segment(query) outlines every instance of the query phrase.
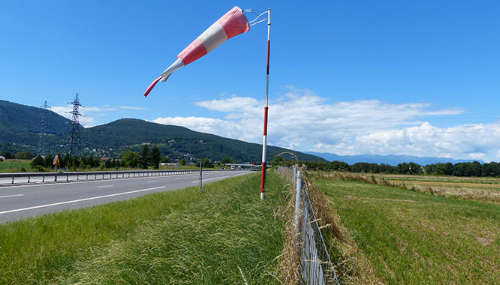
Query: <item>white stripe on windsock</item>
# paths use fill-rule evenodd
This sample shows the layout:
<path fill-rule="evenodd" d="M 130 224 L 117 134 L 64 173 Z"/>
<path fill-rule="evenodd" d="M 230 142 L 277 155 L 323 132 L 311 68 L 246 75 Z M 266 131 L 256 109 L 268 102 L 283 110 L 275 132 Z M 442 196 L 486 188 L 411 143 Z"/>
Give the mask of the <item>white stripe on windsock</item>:
<path fill-rule="evenodd" d="M 163 82 L 165 82 L 172 73 L 181 68 L 184 67 L 184 63 L 183 63 L 182 59 L 178 58 L 173 64 L 164 71 L 161 75 L 162 79 L 160 80 Z"/>
<path fill-rule="evenodd" d="M 225 31 L 220 23 L 216 22 L 200 35 L 198 38 L 203 44 L 207 52 L 208 53 L 212 51 L 227 40 L 228 39 L 227 35 Z"/>

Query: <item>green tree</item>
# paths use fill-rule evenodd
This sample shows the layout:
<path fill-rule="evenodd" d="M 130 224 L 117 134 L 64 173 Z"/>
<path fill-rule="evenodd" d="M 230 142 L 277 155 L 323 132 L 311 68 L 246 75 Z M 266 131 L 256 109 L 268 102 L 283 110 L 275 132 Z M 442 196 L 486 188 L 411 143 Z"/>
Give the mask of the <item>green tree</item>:
<path fill-rule="evenodd" d="M 13 154 L 9 151 L 2 151 L 0 154 L 0 156 L 2 156 L 6 158 L 6 159 L 10 159 L 14 158 Z"/>
<path fill-rule="evenodd" d="M 186 165 L 187 163 L 186 159 L 181 159 L 179 162 L 180 165 Z"/>
<path fill-rule="evenodd" d="M 44 159 L 39 155 L 37 155 L 30 163 L 30 167 L 34 169 L 37 165 L 38 166 L 44 167 Z"/>
<path fill-rule="evenodd" d="M 152 165 L 153 163 L 154 169 L 159 169 L 159 165 L 161 158 L 161 154 L 159 148 L 155 145 L 154 145 L 151 151 L 151 155 L 150 157 Z"/>
<path fill-rule="evenodd" d="M 135 152 L 130 150 L 126 150 L 128 151 L 125 151 L 122 157 L 122 160 L 125 164 L 125 166 L 134 168 L 138 166 L 139 162 L 139 155 Z"/>
<path fill-rule="evenodd" d="M 162 156 L 160 162 L 163 163 L 171 163 L 171 159 L 167 156 Z"/>
<path fill-rule="evenodd" d="M 230 158 L 226 157 L 224 157 L 223 159 L 222 157 L 221 163 L 223 164 L 227 164 L 232 163 L 232 160 Z"/>
<path fill-rule="evenodd" d="M 149 155 L 149 146 L 145 144 L 143 147 L 139 156 L 139 163 L 143 169 L 148 169 Z"/>
<path fill-rule="evenodd" d="M 44 167 L 47 168 L 51 168 L 53 167 L 53 163 L 54 157 L 53 158 L 51 154 L 50 154 L 46 156 L 44 160 Z"/>
<path fill-rule="evenodd" d="M 284 159 L 280 156 L 278 156 L 280 155 L 276 156 L 272 159 L 271 164 L 273 166 L 278 166 L 282 165 Z"/>
<path fill-rule="evenodd" d="M 22 151 L 24 152 L 20 152 L 16 153 L 15 158 L 18 159 L 31 159 L 33 158 L 33 154 L 31 152 L 27 151 Z"/>
<path fill-rule="evenodd" d="M 202 161 L 202 167 L 205 168 L 214 168 L 214 164 L 207 158 L 203 158 Z M 194 165 L 198 167 L 200 166 L 200 162 L 198 161 L 198 162 Z"/>

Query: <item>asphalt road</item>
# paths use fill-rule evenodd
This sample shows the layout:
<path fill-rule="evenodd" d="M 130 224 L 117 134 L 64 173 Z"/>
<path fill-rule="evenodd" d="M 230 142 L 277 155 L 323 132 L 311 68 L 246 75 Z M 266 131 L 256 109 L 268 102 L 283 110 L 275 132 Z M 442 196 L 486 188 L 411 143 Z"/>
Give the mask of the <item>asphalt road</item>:
<path fill-rule="evenodd" d="M 26 184 L 17 184 L 6 186 L 0 186 L 0 223 L 17 220 L 29 217 L 72 209 L 77 209 L 129 199 L 156 192 L 160 192 L 184 188 L 199 185 L 199 173 L 178 175 L 125 178 L 117 178 L 101 180 L 86 180 L 54 183 Z M 203 172 L 203 184 L 250 173 L 247 171 L 216 171 L 216 172 Z"/>

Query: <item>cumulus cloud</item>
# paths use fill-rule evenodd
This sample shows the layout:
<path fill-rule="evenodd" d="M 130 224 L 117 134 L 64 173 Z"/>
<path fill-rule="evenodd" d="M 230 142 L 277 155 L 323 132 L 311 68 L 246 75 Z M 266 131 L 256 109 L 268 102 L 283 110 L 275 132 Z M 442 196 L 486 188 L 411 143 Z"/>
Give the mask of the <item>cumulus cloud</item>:
<path fill-rule="evenodd" d="M 335 143 L 329 144 L 319 143 L 313 146 L 313 150 L 320 152 L 333 152 L 339 154 L 399 154 L 456 158 L 463 158 L 485 160 L 489 160 L 486 154 L 491 151 L 496 151 L 500 137 L 500 123 L 484 124 L 469 124 L 446 128 L 440 128 L 433 126 L 430 123 L 426 122 L 418 126 L 408 127 L 392 130 L 387 130 L 375 131 L 368 134 L 356 136 L 347 143 Z"/>
<path fill-rule="evenodd" d="M 500 150 L 497 145 L 500 140 L 500 122 L 487 124 L 467 124 L 450 127 L 438 127 L 432 124 L 433 117 L 456 116 L 465 113 L 463 108 L 449 108 L 437 109 L 427 103 L 415 103 L 393 104 L 376 100 L 360 100 L 341 102 L 334 102 L 307 89 L 299 89 L 288 85 L 288 91 L 270 102 L 268 133 L 268 144 L 303 151 L 327 152 L 342 155 L 375 154 L 385 155 L 392 154 L 487 160 L 500 159 Z M 205 117 L 160 117 L 152 121 L 157 123 L 184 126 L 193 130 L 209 133 L 250 142 L 262 143 L 262 135 L 264 107 L 265 102 L 254 98 L 232 95 L 217 99 L 197 102 L 193 104 L 214 111 L 219 112 L 223 115 L 220 119 Z"/>
<path fill-rule="evenodd" d="M 79 117 L 79 121 L 82 126 L 86 127 L 90 127 L 95 125 L 96 120 L 93 116 L 89 116 L 88 117 L 87 112 L 94 112 L 102 110 L 96 107 L 90 107 L 86 110 L 83 110 L 83 108 L 80 108 L 79 111 L 83 116 Z M 65 106 L 59 106 L 51 107 L 50 110 L 66 118 L 71 120 L 73 115 L 73 114 L 69 113 L 73 111 L 73 106 L 71 105 L 67 105 Z"/>
<path fill-rule="evenodd" d="M 110 112 L 115 112 L 121 110 L 134 110 L 139 111 L 147 109 L 141 107 L 127 106 L 121 106 L 115 107 L 107 106 L 103 108 L 101 107 L 90 106 L 87 106 L 79 108 L 79 112 L 83 115 L 79 117 L 80 124 L 85 127 L 90 127 L 95 126 L 99 117 L 107 116 L 105 115 Z M 73 110 L 73 105 L 69 104 L 65 106 L 59 106 L 51 107 L 50 110 L 62 116 L 71 120 L 73 115 L 71 113 Z"/>
<path fill-rule="evenodd" d="M 268 133 L 268 142 L 273 145 L 304 151 L 328 152 L 343 155 L 370 154 L 403 154 L 407 155 L 478 159 L 486 159 L 489 152 L 495 155 L 497 142 L 500 138 L 500 123 L 490 124 L 460 125 L 441 129 L 429 123 L 435 117 L 459 115 L 465 113 L 462 108 L 433 109 L 431 104 L 423 103 L 390 104 L 376 100 L 360 100 L 345 102 L 332 102 L 326 98 L 319 96 L 311 90 L 289 87 L 288 91 L 280 97 L 270 102 Z M 158 118 L 153 122 L 185 126 L 194 130 L 257 143 L 262 143 L 263 108 L 265 103 L 250 97 L 239 97 L 234 95 L 227 98 L 197 102 L 195 104 L 210 110 L 224 113 L 223 119 L 191 117 L 174 117 Z M 496 155 L 500 158 L 500 150 Z"/>

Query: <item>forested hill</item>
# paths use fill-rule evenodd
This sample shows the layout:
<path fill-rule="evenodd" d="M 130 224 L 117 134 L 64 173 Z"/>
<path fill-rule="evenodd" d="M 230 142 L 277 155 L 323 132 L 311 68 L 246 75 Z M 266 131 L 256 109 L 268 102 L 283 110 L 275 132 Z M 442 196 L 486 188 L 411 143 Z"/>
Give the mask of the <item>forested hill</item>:
<path fill-rule="evenodd" d="M 226 156 L 234 161 L 257 163 L 261 161 L 262 145 L 235 140 L 204 133 L 196 132 L 183 127 L 157 124 L 136 119 L 122 119 L 107 124 L 85 129 L 81 127 L 81 155 L 88 155 L 109 156 L 115 158 L 119 158 L 125 150 L 139 151 L 144 143 L 156 144 L 160 148 L 162 156 L 168 156 L 172 158 L 197 158 L 204 157 L 214 160 L 219 160 Z M 37 152 L 43 112 L 42 108 L 32 107 L 0 100 L 0 152 L 5 150 L 15 153 L 19 151 L 26 151 Z M 47 111 L 46 148 L 47 153 L 67 153 L 67 144 L 71 127 L 71 121 L 51 111 Z M 317 156 L 294 151 L 300 160 L 315 161 L 326 161 Z M 268 158 L 269 162 L 276 155 L 287 150 L 282 148 L 268 147 Z M 291 159 L 290 155 L 283 158 Z"/>
<path fill-rule="evenodd" d="M 39 137 L 41 130 L 41 125 L 44 109 L 40 108 L 23 105 L 2 100 L 0 100 L 0 150 L 4 150 L 7 146 L 9 151 L 26 150 L 38 145 Z M 69 133 L 71 126 L 71 121 L 51 111 L 47 111 L 46 123 L 47 143 L 51 145 L 64 144 L 64 140 L 60 135 Z"/>
<path fill-rule="evenodd" d="M 207 157 L 213 160 L 219 160 L 226 156 L 235 161 L 246 162 L 261 162 L 262 145 L 226 138 L 206 133 L 196 132 L 186 128 L 177 126 L 157 124 L 136 119 L 121 119 L 110 123 L 86 129 L 82 137 L 82 142 L 84 146 L 102 149 L 120 153 L 126 149 L 131 149 L 137 151 L 141 148 L 143 143 L 157 144 L 163 154 L 172 157 L 182 157 L 188 155 L 194 157 Z M 300 160 L 315 161 L 326 161 L 320 157 L 299 152 L 294 152 Z M 268 158 L 269 162 L 275 155 L 288 150 L 287 149 L 275 147 L 268 147 Z M 289 159 L 292 157 L 285 157 Z"/>

